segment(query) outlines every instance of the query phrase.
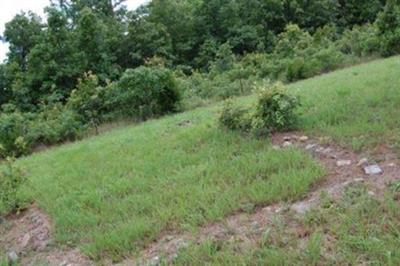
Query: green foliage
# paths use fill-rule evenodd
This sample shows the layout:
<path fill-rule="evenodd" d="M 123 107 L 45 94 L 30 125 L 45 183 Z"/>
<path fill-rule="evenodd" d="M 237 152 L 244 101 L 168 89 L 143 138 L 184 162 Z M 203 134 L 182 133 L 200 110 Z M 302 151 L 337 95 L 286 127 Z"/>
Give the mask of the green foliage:
<path fill-rule="evenodd" d="M 16 148 L 14 155 L 24 154 L 39 142 L 53 143 L 76 138 L 84 128 L 96 127 L 103 122 L 126 117 L 139 121 L 179 110 L 181 97 L 185 108 L 192 108 L 219 100 L 251 93 L 257 83 L 261 83 L 265 80 L 292 82 L 310 77 L 362 61 L 364 57 L 376 56 L 379 52 L 385 56 L 400 53 L 399 4 L 397 0 L 388 0 L 384 9 L 384 1 L 328 0 L 303 1 L 255 0 L 248 1 L 210 0 L 183 1 L 179 0 L 154 0 L 135 11 L 128 11 L 121 5 L 124 1 L 93 0 L 65 1 L 59 0 L 45 9 L 46 17 L 44 21 L 32 13 L 20 13 L 7 23 L 3 39 L 11 44 L 7 59 L 0 67 L 0 104 L 9 116 L 12 109 L 26 118 L 32 133 L 26 134 L 26 123 L 6 121 L 7 115 L 0 114 L 7 124 L 14 123 L 13 130 L 1 134 L 4 150 L 11 151 Z"/>
<path fill-rule="evenodd" d="M 378 32 L 379 39 L 381 43 L 381 52 L 383 56 L 388 56 L 400 53 L 400 3 L 396 0 L 388 0 L 383 12 L 380 13 L 376 22 L 378 27 L 379 33 Z"/>
<path fill-rule="evenodd" d="M 181 97 L 176 80 L 172 71 L 162 67 L 143 67 L 145 66 L 134 69 L 129 69 L 124 73 L 119 81 L 114 85 L 110 86 L 105 95 L 108 107 L 115 116 L 124 117 L 129 117 L 140 120 L 144 120 L 152 117 L 174 112 L 178 110 Z"/>
<path fill-rule="evenodd" d="M 278 132 L 293 130 L 297 123 L 297 117 L 295 110 L 299 105 L 298 99 L 287 93 L 286 89 L 282 83 L 275 83 L 274 85 L 261 89 L 258 94 L 258 102 L 256 106 L 253 123 L 253 129 L 259 131 Z"/>
<path fill-rule="evenodd" d="M 220 124 L 229 129 L 238 130 L 245 132 L 251 132 L 257 135 L 267 135 L 274 132 L 280 132 L 294 129 L 297 124 L 298 117 L 295 111 L 299 104 L 298 99 L 288 94 L 287 93 L 283 84 L 281 83 L 277 83 L 273 85 L 259 90 L 258 95 L 258 100 L 256 106 L 251 109 L 247 109 L 238 107 L 229 102 L 225 105 L 219 119 Z"/>
<path fill-rule="evenodd" d="M 0 115 L 0 144 L 3 151 L 1 155 L 4 157 L 10 155 L 15 156 L 19 156 L 26 153 L 30 144 L 31 143 L 27 143 L 26 135 L 28 132 L 28 125 L 33 116 L 32 114 L 25 114 L 18 112 L 11 113 L 4 113 Z"/>
<path fill-rule="evenodd" d="M 60 105 L 56 105 L 52 106 L 45 106 L 42 111 L 38 113 L 34 120 L 29 123 L 29 131 L 26 137 L 34 147 L 40 144 L 45 144 L 49 145 L 59 143 L 70 140 L 75 140 L 79 138 L 87 127 L 83 121 L 82 123 L 81 117 L 75 112 Z"/>
<path fill-rule="evenodd" d="M 101 121 L 104 110 L 104 97 L 105 89 L 99 85 L 99 81 L 97 76 L 89 72 L 85 74 L 83 78 L 79 80 L 76 89 L 72 91 L 67 103 L 66 107 L 77 113 L 81 118 L 83 122 L 95 127 L 99 125 Z"/>
<path fill-rule="evenodd" d="M 1 186 L 0 195 L 0 216 L 4 216 L 10 213 L 18 210 L 23 207 L 24 201 L 20 194 L 20 189 L 22 185 L 26 182 L 26 178 L 20 169 L 14 165 L 13 159 L 8 158 L 4 166 L 1 170 L 0 175 L 0 188 Z"/>
<path fill-rule="evenodd" d="M 40 144 L 53 144 L 68 140 L 73 140 L 79 137 L 85 127 L 80 120 L 78 115 L 74 112 L 67 109 L 60 105 L 56 105 L 52 107 L 48 106 L 42 107 L 44 109 L 37 113 L 24 113 L 16 111 L 11 113 L 4 113 L 0 114 L 0 157 L 13 156 L 19 156 L 27 154 L 36 146 Z"/>
<path fill-rule="evenodd" d="M 338 42 L 339 49 L 346 54 L 352 54 L 359 57 L 369 56 L 375 54 L 379 53 L 380 49 L 380 41 L 378 35 L 378 29 L 375 24 L 366 24 L 361 26 L 356 26 L 351 29 L 345 30 Z"/>
<path fill-rule="evenodd" d="M 234 105 L 232 101 L 228 100 L 225 104 L 219 118 L 219 122 L 225 127 L 231 130 L 238 130 L 243 132 L 247 132 L 251 130 L 252 122 L 250 114 L 248 109 Z"/>

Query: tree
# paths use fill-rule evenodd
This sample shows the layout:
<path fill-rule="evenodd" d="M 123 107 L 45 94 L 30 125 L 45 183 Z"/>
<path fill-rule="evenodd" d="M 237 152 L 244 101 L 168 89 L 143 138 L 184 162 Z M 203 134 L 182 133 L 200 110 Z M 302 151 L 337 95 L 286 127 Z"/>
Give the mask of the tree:
<path fill-rule="evenodd" d="M 400 53 L 400 5 L 399 0 L 388 0 L 386 5 L 383 11 L 379 14 L 376 22 L 377 24 L 379 33 L 378 34 L 380 39 L 381 45 L 381 51 L 384 56 L 388 56 Z"/>
<path fill-rule="evenodd" d="M 343 27 L 351 27 L 354 25 L 361 25 L 367 23 L 373 23 L 376 19 L 378 14 L 383 8 L 385 4 L 385 0 L 339 0 L 340 8 L 340 12 L 339 10 L 340 15 L 339 22 Z"/>
<path fill-rule="evenodd" d="M 119 9 L 123 4 L 127 0 L 51 0 L 52 5 L 61 8 L 68 16 L 73 18 L 77 18 L 79 13 L 85 8 L 90 8 L 93 12 L 107 16 L 115 16 L 115 11 Z"/>
<path fill-rule="evenodd" d="M 9 43 L 9 49 L 8 60 L 17 62 L 23 70 L 25 70 L 27 62 L 26 63 L 27 56 L 33 47 L 37 44 L 42 32 L 42 25 L 40 17 L 30 11 L 29 13 L 22 13 L 15 16 L 10 22 L 6 23 L 5 27 L 4 36 L 4 40 Z"/>
<path fill-rule="evenodd" d="M 155 56 L 170 59 L 172 58 L 172 43 L 171 38 L 165 26 L 159 23 L 155 23 L 141 16 L 135 12 L 129 14 L 128 27 L 124 47 L 126 47 L 127 53 L 130 57 L 126 57 L 127 62 L 123 65 L 126 67 L 136 67 L 145 63 L 146 60 Z"/>

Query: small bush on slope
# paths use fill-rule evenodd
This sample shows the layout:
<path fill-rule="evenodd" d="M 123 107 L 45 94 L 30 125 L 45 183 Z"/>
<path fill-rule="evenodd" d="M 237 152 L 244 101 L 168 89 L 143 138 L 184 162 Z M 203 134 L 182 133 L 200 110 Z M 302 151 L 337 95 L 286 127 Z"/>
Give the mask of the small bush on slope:
<path fill-rule="evenodd" d="M 0 174 L 0 216 L 6 215 L 11 212 L 15 211 L 22 207 L 23 201 L 19 194 L 20 187 L 24 184 L 26 180 L 20 169 L 14 166 L 12 160 L 8 159 L 5 167 Z"/>
<path fill-rule="evenodd" d="M 250 109 L 236 107 L 230 102 L 224 107 L 219 120 L 221 125 L 233 130 L 239 130 L 245 132 L 251 132 L 257 135 L 267 135 L 274 132 L 281 132 L 290 130 L 294 128 L 297 122 L 297 116 L 294 109 L 299 105 L 297 98 L 287 94 L 284 85 L 281 83 L 277 83 L 267 88 L 260 89 L 256 106 Z"/>

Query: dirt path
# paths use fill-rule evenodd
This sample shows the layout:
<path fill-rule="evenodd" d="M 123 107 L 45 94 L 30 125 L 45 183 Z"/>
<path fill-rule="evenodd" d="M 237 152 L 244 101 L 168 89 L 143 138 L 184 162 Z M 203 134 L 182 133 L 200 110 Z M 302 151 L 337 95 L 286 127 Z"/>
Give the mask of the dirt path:
<path fill-rule="evenodd" d="M 16 259 L 19 265 L 48 265 L 61 266 L 84 265 L 92 265 L 89 259 L 81 254 L 78 249 L 66 248 L 62 249 L 54 243 L 54 239 L 51 238 L 52 227 L 49 219 L 36 205 L 31 207 L 17 215 L 12 216 L 5 220 L 0 225 L 0 248 L 9 257 Z"/>
<path fill-rule="evenodd" d="M 372 159 L 367 159 L 351 151 L 333 144 L 325 145 L 320 144 L 324 140 L 311 139 L 298 133 L 278 134 L 273 136 L 272 141 L 275 149 L 286 149 L 294 147 L 302 149 L 311 154 L 326 168 L 327 174 L 323 180 L 316 184 L 306 198 L 292 203 L 279 203 L 257 208 L 254 213 L 239 212 L 228 217 L 221 222 L 207 224 L 200 228 L 197 234 L 190 233 L 170 232 L 162 236 L 145 250 L 137 258 L 130 258 L 116 265 L 157 265 L 162 257 L 170 261 L 177 255 L 180 249 L 187 246 L 191 243 L 202 243 L 209 239 L 213 240 L 233 241 L 245 248 L 255 247 L 263 232 L 268 228 L 274 228 L 277 219 L 289 219 L 290 215 L 303 215 L 306 211 L 319 204 L 321 192 L 326 192 L 331 198 L 339 199 L 347 186 L 353 183 L 365 183 L 370 189 L 370 195 L 380 196 L 390 182 L 400 179 L 400 168 L 396 155 L 388 149 L 382 148 L 378 160 L 383 173 L 367 175 L 363 169 L 370 164 L 374 165 Z M 95 264 L 76 249 L 66 248 L 61 250 L 51 237 L 52 227 L 47 216 L 42 213 L 35 205 L 26 211 L 16 216 L 10 218 L 0 224 L 0 246 L 7 252 L 13 251 L 17 254 L 19 263 L 23 265 L 36 265 L 40 264 L 60 266 L 87 265 Z M 306 237 L 307 233 L 293 223 L 290 230 L 301 237 Z M 111 265 L 111 262 L 105 262 L 106 265 Z"/>

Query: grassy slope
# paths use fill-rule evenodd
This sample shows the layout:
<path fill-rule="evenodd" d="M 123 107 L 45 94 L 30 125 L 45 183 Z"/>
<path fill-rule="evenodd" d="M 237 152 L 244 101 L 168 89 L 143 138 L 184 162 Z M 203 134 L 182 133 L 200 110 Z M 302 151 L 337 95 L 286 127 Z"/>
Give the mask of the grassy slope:
<path fill-rule="evenodd" d="M 117 259 L 128 252 L 138 250 L 164 230 L 190 228 L 210 220 L 216 220 L 238 209 L 247 208 L 252 204 L 258 204 L 281 200 L 289 200 L 297 198 L 307 192 L 310 185 L 324 174 L 322 169 L 310 158 L 295 150 L 279 151 L 273 150 L 267 139 L 259 140 L 244 137 L 218 128 L 216 117 L 217 108 L 198 110 L 113 131 L 100 137 L 89 139 L 28 157 L 20 162 L 29 174 L 31 184 L 27 190 L 43 209 L 54 219 L 57 239 L 63 243 L 77 244 L 88 254 L 95 258 L 103 255 L 110 256 Z M 192 124 L 188 126 L 178 126 L 179 122 L 189 119 Z"/>
<path fill-rule="evenodd" d="M 303 129 L 312 133 L 331 137 L 337 142 L 348 145 L 355 150 L 371 148 L 379 144 L 386 144 L 396 149 L 400 148 L 400 57 L 394 57 L 388 59 L 375 61 L 351 68 L 342 70 L 312 79 L 296 83 L 291 86 L 302 99 L 303 107 Z"/>
<path fill-rule="evenodd" d="M 62 242 L 81 246 L 87 254 L 97 257 L 105 254 L 117 258 L 128 252 L 137 250 L 164 230 L 174 228 L 192 228 L 201 223 L 219 218 L 250 203 L 264 203 L 280 200 L 293 199 L 306 192 L 308 188 L 322 173 L 320 168 L 309 158 L 294 150 L 284 151 L 274 151 L 266 140 L 247 139 L 236 134 L 223 131 L 217 127 L 216 119 L 218 106 L 204 108 L 140 125 L 117 130 L 96 138 L 86 140 L 31 156 L 20 161 L 29 174 L 32 183 L 27 191 L 54 220 L 56 227 L 57 239 Z M 292 90 L 302 98 L 303 129 L 311 133 L 327 135 L 342 143 L 351 144 L 355 148 L 369 147 L 383 142 L 398 145 L 400 140 L 399 135 L 400 94 L 398 85 L 400 77 L 400 59 L 396 57 L 347 69 L 291 85 Z M 192 125 L 187 127 L 178 126 L 179 121 L 192 120 Z M 254 97 L 247 97 L 244 102 L 254 101 Z"/>
<path fill-rule="evenodd" d="M 301 115 L 301 129 L 309 134 L 329 137 L 337 143 L 348 146 L 356 151 L 373 149 L 380 144 L 385 144 L 400 151 L 400 56 L 374 61 L 368 63 L 344 69 L 291 84 L 288 86 L 291 92 L 300 97 L 302 105 L 300 109 Z M 254 96 L 250 96 L 238 100 L 244 104 L 249 104 L 255 101 Z"/>

